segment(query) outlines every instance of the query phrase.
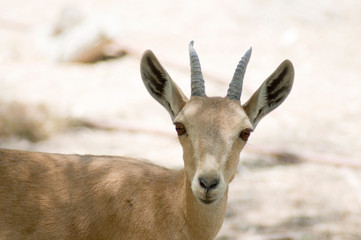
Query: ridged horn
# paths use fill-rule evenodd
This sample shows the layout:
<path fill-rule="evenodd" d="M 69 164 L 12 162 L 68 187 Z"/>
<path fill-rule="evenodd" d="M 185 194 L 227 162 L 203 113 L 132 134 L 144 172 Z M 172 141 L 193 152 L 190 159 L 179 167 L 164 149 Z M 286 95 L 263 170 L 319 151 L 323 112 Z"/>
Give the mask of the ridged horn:
<path fill-rule="evenodd" d="M 205 96 L 205 91 L 203 75 L 202 75 L 200 62 L 197 54 L 194 48 L 193 47 L 194 41 L 191 41 L 189 45 L 190 64 L 191 66 L 191 96 Z"/>
<path fill-rule="evenodd" d="M 241 95 L 242 91 L 243 81 L 247 66 L 248 63 L 250 59 L 252 51 L 252 46 L 245 54 L 239 62 L 236 69 L 232 80 L 230 84 L 229 83 L 229 88 L 227 93 L 227 97 L 231 100 L 240 100 Z"/>

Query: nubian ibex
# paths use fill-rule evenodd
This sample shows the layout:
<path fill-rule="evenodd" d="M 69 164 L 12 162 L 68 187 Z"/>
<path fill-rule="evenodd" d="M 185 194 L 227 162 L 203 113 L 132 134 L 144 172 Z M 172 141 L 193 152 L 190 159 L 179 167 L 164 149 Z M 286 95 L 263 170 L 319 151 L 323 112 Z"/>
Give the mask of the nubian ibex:
<path fill-rule="evenodd" d="M 109 240 L 168 240 L 180 239 L 209 240 L 215 238 L 223 222 L 227 203 L 228 187 L 235 175 L 240 154 L 251 133 L 263 117 L 282 103 L 292 89 L 294 70 L 291 62 L 286 60 L 270 75 L 248 101 L 241 106 L 240 100 L 243 79 L 251 53 L 251 49 L 247 51 L 238 65 L 225 97 L 206 97 L 204 82 L 198 57 L 191 41 L 189 47 L 191 66 L 191 98 L 187 98 L 165 70 L 151 51 L 147 49 L 141 60 L 141 77 L 150 94 L 169 112 L 183 149 L 184 169 L 172 170 L 144 161 L 122 157 L 82 155 L 64 155 L 1 149 L 0 154 L 0 239 L 29 239 L 40 240 L 44 239 Z"/>

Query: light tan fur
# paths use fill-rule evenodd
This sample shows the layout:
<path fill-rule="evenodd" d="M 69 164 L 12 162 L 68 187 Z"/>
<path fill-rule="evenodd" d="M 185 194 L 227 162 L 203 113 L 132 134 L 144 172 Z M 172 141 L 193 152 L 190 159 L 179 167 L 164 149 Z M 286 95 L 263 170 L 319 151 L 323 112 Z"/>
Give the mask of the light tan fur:
<path fill-rule="evenodd" d="M 277 107 L 287 95 L 291 88 L 293 79 L 293 68 L 291 63 L 287 61 L 267 79 L 268 90 L 259 89 L 243 108 L 239 101 L 218 97 L 192 97 L 189 101 L 168 75 L 151 52 L 147 50 L 142 59 L 142 72 L 143 80 L 151 94 L 168 110 L 174 123 L 181 123 L 186 132 L 178 137 L 183 149 L 183 155 L 185 168 L 181 170 L 170 170 L 144 161 L 120 157 L 104 156 L 54 154 L 0 149 L 0 240 L 17 239 L 70 239 L 85 240 L 102 239 L 133 240 L 156 239 L 161 240 L 178 239 L 210 240 L 215 238 L 223 222 L 227 202 L 228 186 L 235 175 L 240 153 L 247 141 L 240 138 L 240 133 L 245 129 L 253 130 L 260 118 L 273 109 L 263 104 L 268 102 L 266 90 L 270 91 L 269 80 L 276 79 L 284 69 L 288 67 L 288 73 L 283 75 L 281 80 L 276 83 L 285 88 L 274 95 L 273 100 L 277 100 Z M 162 84 L 164 92 L 159 91 L 159 82 L 153 85 L 155 80 L 144 72 L 164 78 Z M 209 181 L 216 179 L 217 183 L 206 189 L 200 180 Z"/>

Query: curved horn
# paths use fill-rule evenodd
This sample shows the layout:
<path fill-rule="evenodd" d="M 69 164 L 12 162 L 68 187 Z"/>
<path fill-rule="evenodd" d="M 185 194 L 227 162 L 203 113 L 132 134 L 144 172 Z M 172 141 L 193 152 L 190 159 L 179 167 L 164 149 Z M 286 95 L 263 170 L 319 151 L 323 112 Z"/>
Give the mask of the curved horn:
<path fill-rule="evenodd" d="M 201 70 L 200 62 L 197 54 L 194 48 L 193 47 L 194 41 L 191 41 L 189 45 L 190 64 L 191 66 L 191 96 L 205 96 L 205 91 L 204 82 Z"/>
<path fill-rule="evenodd" d="M 232 80 L 229 86 L 229 88 L 227 93 L 227 97 L 232 100 L 234 99 L 236 100 L 240 100 L 242 89 L 243 81 L 246 70 L 247 65 L 251 56 L 252 50 L 252 46 L 245 54 L 242 58 L 238 64 L 236 69 Z"/>

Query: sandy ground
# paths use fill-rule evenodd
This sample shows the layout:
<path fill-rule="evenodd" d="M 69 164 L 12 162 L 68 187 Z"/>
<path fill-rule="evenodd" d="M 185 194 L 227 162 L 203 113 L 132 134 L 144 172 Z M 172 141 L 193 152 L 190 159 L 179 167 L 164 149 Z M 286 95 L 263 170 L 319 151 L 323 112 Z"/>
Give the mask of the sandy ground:
<path fill-rule="evenodd" d="M 49 136 L 46 140 L 33 142 L 17 137 L 1 138 L 0 147 L 52 152 L 126 155 L 146 158 L 165 166 L 176 168 L 182 167 L 181 149 L 177 141 L 170 119 L 165 110 L 148 95 L 140 79 L 139 63 L 142 52 L 151 48 L 185 93 L 189 93 L 188 42 L 194 40 L 206 79 L 207 95 L 225 95 L 236 64 L 247 49 L 253 46 L 253 54 L 247 70 L 242 101 L 246 101 L 268 75 L 286 58 L 293 62 L 296 72 L 294 89 L 284 104 L 260 123 L 242 154 L 239 172 L 230 187 L 229 203 L 224 224 L 217 239 L 315 239 L 350 240 L 361 239 L 361 168 L 342 166 L 348 161 L 361 162 L 361 85 L 359 81 L 361 56 L 361 2 L 354 0 L 314 1 L 252 0 L 242 1 L 227 0 L 219 1 L 174 1 L 156 0 L 90 1 L 0 0 L 0 104 L 5 105 L 15 101 L 28 106 L 43 105 L 56 119 L 79 118 L 93 119 L 104 124 L 129 124 L 138 131 L 92 129 L 81 126 L 59 130 L 50 123 L 52 117 L 40 118 L 40 128 L 50 125 Z M 56 55 L 64 52 L 60 45 L 49 38 L 49 32 L 63 8 L 77 8 L 87 21 L 103 22 L 112 36 L 129 54 L 123 58 L 91 64 L 60 62 L 54 60 Z M 290 153 L 307 157 L 308 161 L 289 161 L 293 159 L 269 153 Z M 337 166 L 318 162 L 330 157 L 342 163 Z"/>

